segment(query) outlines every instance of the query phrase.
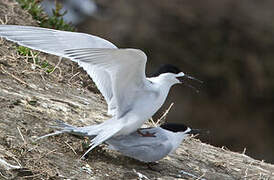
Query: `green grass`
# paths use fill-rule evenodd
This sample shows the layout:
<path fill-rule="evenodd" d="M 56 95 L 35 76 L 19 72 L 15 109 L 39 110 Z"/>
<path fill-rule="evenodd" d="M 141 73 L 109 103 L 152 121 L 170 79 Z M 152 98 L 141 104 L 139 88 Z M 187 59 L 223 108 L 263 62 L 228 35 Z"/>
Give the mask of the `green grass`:
<path fill-rule="evenodd" d="M 53 9 L 53 15 L 52 17 L 48 17 L 44 12 L 41 6 L 40 5 L 41 0 L 17 0 L 21 7 L 26 10 L 32 15 L 33 19 L 37 20 L 39 26 L 49 28 L 61 30 L 70 31 L 75 31 L 75 28 L 71 25 L 65 22 L 64 21 L 63 16 L 64 16 L 66 12 L 64 13 L 60 13 L 61 8 L 62 10 L 62 6 L 60 3 L 56 3 L 56 7 L 54 11 Z"/>
<path fill-rule="evenodd" d="M 43 61 L 41 65 L 41 68 L 47 68 L 49 65 L 50 64 L 46 61 Z"/>
<path fill-rule="evenodd" d="M 31 61 L 36 64 L 37 64 L 39 60 L 38 56 L 38 52 L 30 51 L 32 50 L 28 48 L 23 46 L 17 46 L 16 49 L 17 47 L 17 51 L 19 55 L 23 56 L 28 57 L 28 62 L 32 62 Z M 34 61 L 36 62 L 33 62 Z"/>
<path fill-rule="evenodd" d="M 50 62 L 43 60 L 45 61 L 40 60 L 38 56 L 39 53 L 31 50 L 31 49 L 28 48 L 23 46 L 18 46 L 17 49 L 18 54 L 22 56 L 28 57 L 27 60 L 27 61 L 35 64 L 42 69 L 46 70 L 45 71 L 45 72 L 50 73 L 54 70 L 54 66 L 49 63 Z"/>
<path fill-rule="evenodd" d="M 41 27 L 49 28 L 53 29 L 69 31 L 75 31 L 75 28 L 71 25 L 65 22 L 63 18 L 63 17 L 66 13 L 67 12 L 62 13 L 60 12 L 62 8 L 62 6 L 60 3 L 56 3 L 55 11 L 54 9 L 53 12 L 53 16 L 51 17 L 47 16 L 40 5 L 41 0 L 18 0 L 16 1 L 20 4 L 21 8 L 27 10 L 38 23 Z M 39 66 L 40 68 L 45 70 L 45 72 L 50 73 L 54 70 L 54 66 L 49 63 L 49 62 L 40 60 L 37 52 L 32 51 L 28 48 L 23 46 L 18 46 L 17 49 L 17 53 L 18 51 L 19 55 L 28 57 L 28 62 L 32 62 Z M 33 56 L 35 57 L 33 60 Z"/>
<path fill-rule="evenodd" d="M 45 70 L 47 73 L 51 73 L 54 69 L 54 68 L 55 67 L 50 64 L 48 63 L 50 62 L 44 61 L 40 63 L 39 62 L 40 67 L 44 69 L 45 69 Z"/>
<path fill-rule="evenodd" d="M 19 55 L 26 56 L 32 56 L 31 51 L 29 48 L 22 46 L 18 46 L 17 49 L 17 53 L 18 51 Z M 33 52 L 33 55 L 37 55 L 39 53 Z"/>

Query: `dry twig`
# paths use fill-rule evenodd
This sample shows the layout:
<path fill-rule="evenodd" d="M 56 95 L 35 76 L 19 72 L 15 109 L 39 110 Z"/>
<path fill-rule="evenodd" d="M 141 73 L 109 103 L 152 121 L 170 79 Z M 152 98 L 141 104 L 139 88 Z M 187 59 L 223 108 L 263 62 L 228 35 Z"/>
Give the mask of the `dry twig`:
<path fill-rule="evenodd" d="M 9 75 L 15 79 L 16 80 L 25 85 L 30 86 L 28 84 L 19 78 L 5 70 L 2 64 L 1 66 L 1 70 L 2 68 L 3 72 Z"/>
<path fill-rule="evenodd" d="M 59 67 L 59 66 L 61 62 L 62 58 L 63 57 L 59 57 L 59 60 L 57 64 L 56 63 L 56 67 L 55 65 L 53 69 L 49 74 L 52 74 L 55 70 L 57 68 L 61 69 Z M 61 72 L 61 71 L 60 70 L 60 72 Z"/>
<path fill-rule="evenodd" d="M 172 102 L 168 108 L 161 117 L 157 120 L 156 125 L 159 125 L 165 122 L 165 120 L 171 108 L 173 107 L 174 103 Z"/>
<path fill-rule="evenodd" d="M 17 129 L 19 133 L 19 134 L 21 137 L 24 143 L 24 144 L 28 144 L 27 143 L 23 136 L 19 127 L 17 127 Z"/>
<path fill-rule="evenodd" d="M 71 80 L 79 74 L 81 73 L 79 72 L 75 73 L 68 81 L 71 85 Z"/>
<path fill-rule="evenodd" d="M 150 118 L 149 120 L 149 124 L 155 127 L 157 127 L 164 123 L 167 116 L 171 108 L 173 107 L 174 103 L 172 102 L 168 108 L 156 122 L 152 119 L 154 118 Z"/>
<path fill-rule="evenodd" d="M 5 18 L 4 21 L 0 18 L 0 23 L 3 24 L 7 24 L 9 20 L 8 16 L 6 15 L 3 17 Z"/>
<path fill-rule="evenodd" d="M 75 155 L 77 155 L 76 151 L 75 151 L 71 145 L 67 142 L 65 140 L 65 144 L 72 150 Z"/>

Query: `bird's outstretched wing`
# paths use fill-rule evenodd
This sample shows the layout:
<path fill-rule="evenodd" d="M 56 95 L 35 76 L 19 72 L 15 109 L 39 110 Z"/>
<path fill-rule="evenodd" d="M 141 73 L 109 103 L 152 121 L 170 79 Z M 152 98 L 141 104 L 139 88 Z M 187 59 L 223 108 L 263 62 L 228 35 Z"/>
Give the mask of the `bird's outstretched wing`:
<path fill-rule="evenodd" d="M 91 48 L 109 48 L 118 49 L 115 45 L 110 42 L 99 37 L 82 33 L 62 31 L 44 28 L 35 27 L 29 26 L 5 25 L 0 25 L 0 36 L 17 43 L 20 45 L 24 46 L 47 53 L 52 54 L 63 57 L 70 58 L 66 55 L 65 50 L 68 49 Z M 102 68 L 98 69 L 93 67 L 90 63 L 78 62 L 80 66 L 84 68 L 91 77 L 104 97 L 108 104 L 108 105 L 115 106 L 115 103 L 112 99 L 113 95 L 111 90 L 112 90 L 110 77 L 108 73 Z"/>
<path fill-rule="evenodd" d="M 91 141 L 91 146 L 87 153 L 95 147 L 111 137 L 123 128 L 123 123 L 112 123 L 112 121 L 121 117 L 129 111 L 130 106 L 135 100 L 138 92 L 148 83 L 145 77 L 145 68 L 147 57 L 143 51 L 135 49 L 117 49 L 117 47 L 111 43 L 98 37 L 81 33 L 68 32 L 27 26 L 0 25 L 0 36 L 4 37 L 19 44 L 33 49 L 63 57 L 65 57 L 77 62 L 84 68 L 91 77 L 107 101 L 109 107 L 115 107 L 115 112 L 113 113 L 115 117 L 104 123 L 100 124 L 100 128 L 88 132 L 98 135 Z M 111 122 L 110 124 L 106 123 Z"/>
<path fill-rule="evenodd" d="M 71 49 L 65 50 L 65 55 L 71 59 L 73 59 L 82 63 L 86 63 L 91 65 L 97 69 L 103 69 L 108 72 L 111 79 L 111 85 L 114 98 L 116 102 L 117 108 L 117 118 L 123 116 L 126 112 L 130 110 L 130 106 L 134 101 L 139 91 L 142 90 L 147 82 L 145 75 L 145 67 L 147 58 L 144 52 L 140 50 L 136 49 L 105 49 L 101 48 L 97 49 L 91 48 L 84 48 L 80 49 Z"/>

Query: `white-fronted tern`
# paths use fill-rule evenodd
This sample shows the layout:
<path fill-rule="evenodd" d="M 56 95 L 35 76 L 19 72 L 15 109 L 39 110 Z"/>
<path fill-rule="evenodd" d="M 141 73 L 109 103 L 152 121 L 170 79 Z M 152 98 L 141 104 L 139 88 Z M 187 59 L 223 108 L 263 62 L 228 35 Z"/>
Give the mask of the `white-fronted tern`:
<path fill-rule="evenodd" d="M 158 161 L 163 158 L 172 153 L 176 150 L 185 138 L 190 134 L 194 134 L 198 133 L 198 130 L 194 130 L 182 124 L 165 123 L 159 127 L 147 128 L 143 128 L 139 130 L 145 134 L 147 133 L 154 134 L 154 137 L 144 137 L 140 135 L 137 131 L 132 133 L 128 135 L 124 135 L 112 138 L 106 141 L 109 146 L 109 148 L 117 151 L 124 155 L 138 160 L 144 162 L 153 162 Z"/>
<path fill-rule="evenodd" d="M 141 136 L 138 130 L 128 135 L 122 135 L 110 138 L 104 142 L 108 145 L 109 149 L 115 150 L 126 156 L 136 159 L 143 162 L 154 162 L 159 160 L 174 152 L 179 146 L 186 137 L 191 134 L 198 134 L 201 130 L 196 129 L 192 129 L 188 127 L 183 124 L 171 123 L 166 123 L 158 127 L 154 127 L 142 128 L 138 129 L 141 133 L 146 134 L 154 134 L 154 136 L 148 137 Z M 41 137 L 39 138 L 43 138 L 59 134 L 66 133 L 72 134 L 90 138 L 88 139 L 92 139 L 96 136 L 90 136 L 88 130 L 84 127 L 75 127 L 65 123 L 61 121 L 57 121 L 58 125 L 53 127 L 59 129 L 55 132 Z"/>
<path fill-rule="evenodd" d="M 172 85 L 182 83 L 184 78 L 195 79 L 185 74 L 177 68 L 171 65 L 165 68 L 161 68 L 157 77 L 146 78 L 145 71 L 147 57 L 145 53 L 138 49 L 119 49 L 112 43 L 99 37 L 82 33 L 64 31 L 28 26 L 6 25 L 0 25 L 0 36 L 24 46 L 47 53 L 67 58 L 79 64 L 90 76 L 93 80 L 104 97 L 108 105 L 108 112 L 113 117 L 98 125 L 86 126 L 89 135 L 97 135 L 91 140 L 90 149 L 81 157 L 83 157 L 92 149 L 113 136 L 127 135 L 137 130 L 147 120 L 162 106 Z"/>

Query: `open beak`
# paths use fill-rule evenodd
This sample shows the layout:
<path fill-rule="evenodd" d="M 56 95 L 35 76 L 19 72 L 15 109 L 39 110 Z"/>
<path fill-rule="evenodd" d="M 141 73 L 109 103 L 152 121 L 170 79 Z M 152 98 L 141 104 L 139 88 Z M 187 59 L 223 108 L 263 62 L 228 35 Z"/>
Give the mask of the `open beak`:
<path fill-rule="evenodd" d="M 202 83 L 204 82 L 198 79 L 193 77 L 186 74 L 184 74 L 184 76 L 177 77 L 178 80 L 179 78 L 179 81 L 183 83 L 185 79 L 187 79 L 194 80 L 200 83 Z"/>
<path fill-rule="evenodd" d="M 191 76 L 184 74 L 186 75 L 182 76 L 188 79 L 194 80 L 200 83 L 202 83 L 204 82 Z"/>
<path fill-rule="evenodd" d="M 194 89 L 198 94 L 199 92 L 199 90 L 193 86 L 187 83 L 186 82 L 187 79 L 196 81 L 197 82 L 202 84 L 204 82 L 200 80 L 188 75 L 184 74 L 184 76 L 177 77 L 178 80 L 183 84 L 192 89 Z"/>
<path fill-rule="evenodd" d="M 186 134 L 194 134 L 192 135 L 201 134 L 206 135 L 210 134 L 210 131 L 209 130 L 199 129 L 192 129 Z"/>

